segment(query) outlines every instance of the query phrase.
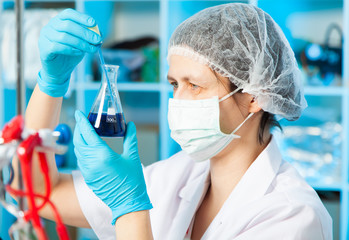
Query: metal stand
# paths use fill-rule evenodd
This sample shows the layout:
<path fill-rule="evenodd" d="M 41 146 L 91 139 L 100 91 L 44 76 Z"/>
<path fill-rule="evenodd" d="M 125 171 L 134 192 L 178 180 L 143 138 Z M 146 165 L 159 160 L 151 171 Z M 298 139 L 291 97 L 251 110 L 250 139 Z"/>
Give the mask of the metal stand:
<path fill-rule="evenodd" d="M 17 93 L 16 91 L 17 99 L 17 115 L 24 115 L 26 97 L 25 94 L 24 71 L 23 56 L 23 22 L 24 0 L 16 0 L 15 3 L 16 25 L 16 45 L 17 49 L 16 54 L 16 66 L 17 78 L 16 85 Z M 23 189 L 23 185 L 20 164 L 18 160 L 18 189 Z M 25 208 L 25 204 L 23 198 L 18 198 L 19 209 L 24 210 Z"/>
<path fill-rule="evenodd" d="M 2 75 L 2 60 L 0 55 L 0 91 L 2 91 L 2 80 L 3 82 Z M 5 199 L 6 195 L 5 189 L 0 189 L 0 198 Z M 0 184 L 3 185 L 3 181 L 4 177 L 3 175 L 3 171 L 4 170 L 0 169 Z M 3 2 L 4 1 L 0 0 L 0 14 L 2 13 L 3 9 Z M 0 119 L 0 126 L 2 125 L 3 119 Z M 2 42 L 2 33 L 0 36 L 0 42 Z M 1 101 L 3 100 L 1 92 L 0 95 Z M 2 107 L 0 105 L 0 111 L 2 111 Z M 0 104 L 4 104 L 2 103 L 0 103 Z"/>

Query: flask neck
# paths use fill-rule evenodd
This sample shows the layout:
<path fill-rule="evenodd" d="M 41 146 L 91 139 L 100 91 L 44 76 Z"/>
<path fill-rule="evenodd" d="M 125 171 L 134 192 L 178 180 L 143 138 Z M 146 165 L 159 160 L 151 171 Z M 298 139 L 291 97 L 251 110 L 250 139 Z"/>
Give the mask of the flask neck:
<path fill-rule="evenodd" d="M 104 68 L 102 74 L 102 83 L 107 83 L 106 74 L 108 77 L 109 82 L 110 80 L 110 84 L 115 84 L 116 86 L 117 78 L 117 74 L 119 66 L 115 65 L 103 65 L 105 66 L 101 66 Z"/>

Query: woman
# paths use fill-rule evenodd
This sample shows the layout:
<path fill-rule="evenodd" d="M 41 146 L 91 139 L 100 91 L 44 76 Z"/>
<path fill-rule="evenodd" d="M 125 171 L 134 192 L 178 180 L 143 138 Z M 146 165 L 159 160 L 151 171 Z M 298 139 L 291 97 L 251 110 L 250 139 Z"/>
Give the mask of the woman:
<path fill-rule="evenodd" d="M 326 239 L 332 239 L 332 221 L 316 193 L 281 156 L 269 129 L 277 125 L 275 115 L 291 120 L 297 120 L 306 104 L 302 91 L 296 62 L 292 51 L 281 30 L 268 14 L 251 5 L 234 3 L 212 7 L 199 12 L 181 24 L 170 38 L 168 57 L 169 64 L 168 81 L 173 85 L 174 97 L 170 100 L 168 117 L 172 138 L 180 144 L 183 150 L 167 160 L 161 161 L 143 169 L 139 159 L 135 126 L 132 122 L 128 124 L 123 154 L 114 153 L 100 138 L 82 113 L 77 111 L 74 138 L 75 151 L 80 170 L 72 175 L 58 174 L 51 155 L 52 199 L 60 211 L 66 224 L 84 227 L 92 227 L 100 239 L 114 239 L 116 234 L 118 239 Z M 66 10 L 53 19 L 42 31 L 39 42 L 42 64 L 37 84 L 26 112 L 27 127 L 36 129 L 48 127 L 52 128 L 57 124 L 63 96 L 68 86 L 71 72 L 83 57 L 85 52 L 95 52 L 97 44 L 101 42 L 101 37 L 89 30 L 96 23 L 92 18 L 72 10 Z M 47 208 L 41 212 L 42 217 L 53 218 Z M 42 188 L 38 179 L 37 189 Z"/>

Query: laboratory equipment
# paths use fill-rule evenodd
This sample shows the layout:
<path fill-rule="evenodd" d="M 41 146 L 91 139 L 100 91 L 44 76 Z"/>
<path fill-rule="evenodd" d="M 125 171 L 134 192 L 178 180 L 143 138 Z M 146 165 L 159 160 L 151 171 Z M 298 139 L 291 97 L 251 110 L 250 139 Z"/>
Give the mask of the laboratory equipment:
<path fill-rule="evenodd" d="M 10 227 L 9 232 L 11 239 L 19 239 L 32 240 L 36 240 L 38 239 L 38 235 L 35 232 L 31 223 L 29 222 L 27 222 L 20 218 Z"/>
<path fill-rule="evenodd" d="M 60 133 L 57 142 L 59 144 L 68 145 L 70 142 L 72 138 L 72 133 L 70 127 L 66 124 L 58 124 L 56 128 L 53 130 Z M 57 167 L 63 167 L 67 160 L 67 154 L 56 154 L 55 157 Z"/>
<path fill-rule="evenodd" d="M 109 43 L 107 48 L 103 48 L 103 58 L 110 64 L 119 65 L 120 67 L 118 73 L 118 83 L 123 82 L 137 82 L 141 81 L 148 82 L 159 82 L 159 41 L 157 38 L 144 36 L 136 39 L 126 39 L 126 40 Z M 97 56 L 93 61 L 93 79 L 99 81 L 101 78 L 101 72 L 99 66 L 99 62 Z"/>
<path fill-rule="evenodd" d="M 343 35 L 341 27 L 337 24 L 333 23 L 327 28 L 325 36 L 324 44 L 321 45 L 316 43 L 309 43 L 301 54 L 300 60 L 302 67 L 306 74 L 308 78 L 307 80 L 309 85 L 330 85 L 336 77 L 342 76 L 342 67 Z M 339 35 L 339 43 L 335 46 L 330 46 L 330 38 L 331 34 L 335 29 Z"/>
<path fill-rule="evenodd" d="M 342 156 L 341 151 L 343 139 L 342 135 L 343 129 L 339 123 L 333 122 L 329 122 L 316 126 L 287 126 L 283 127 L 283 137 L 281 141 L 281 150 L 285 159 L 293 164 L 302 176 L 310 183 L 337 184 L 341 181 L 341 162 Z"/>
<path fill-rule="evenodd" d="M 10 235 L 13 237 L 19 237 L 24 236 L 28 239 L 35 239 L 44 240 L 49 239 L 40 220 L 39 212 L 44 206 L 49 205 L 54 213 L 55 219 L 57 223 L 57 232 L 60 239 L 64 240 L 69 239 L 67 231 L 54 204 L 50 200 L 51 189 L 49 169 L 45 152 L 50 151 L 57 153 L 63 153 L 67 150 L 67 146 L 59 146 L 56 142 L 59 137 L 58 133 L 48 129 L 43 129 L 36 131 L 25 128 L 24 121 L 22 116 L 16 116 L 10 123 L 6 124 L 0 136 L 0 145 L 3 152 L 16 154 L 20 163 L 20 170 L 23 182 L 23 188 L 14 188 L 11 184 L 14 178 L 14 173 L 11 160 L 15 156 L 7 154 L 0 159 L 2 163 L 0 166 L 9 165 L 10 173 L 10 179 L 5 183 L 0 178 L 0 202 L 6 210 L 17 218 L 17 223 L 10 228 Z M 40 194 L 36 193 L 33 186 L 32 167 L 32 159 L 34 150 L 38 152 L 39 166 L 44 178 L 46 190 L 44 194 Z M 5 191 L 20 199 L 25 198 L 28 203 L 28 209 L 24 209 L 7 202 L 6 199 Z M 44 200 L 39 203 L 35 200 L 38 198 Z M 31 225 L 34 227 L 35 235 L 31 229 Z M 0 168 L 1 173 L 4 168 Z"/>
<path fill-rule="evenodd" d="M 102 64 L 103 73 L 101 84 L 97 95 L 90 112 L 88 118 L 91 124 L 94 128 L 98 135 L 102 137 L 124 137 L 126 130 L 126 126 L 123 112 L 117 88 L 116 84 L 117 80 L 117 73 L 119 66 L 113 65 Z"/>
<path fill-rule="evenodd" d="M 41 67 L 40 56 L 38 49 L 38 41 L 40 30 L 48 23 L 51 18 L 55 17 L 58 13 L 58 9 L 46 9 L 26 8 L 23 14 L 23 23 L 22 27 L 23 35 L 23 51 L 25 48 L 25 53 L 22 60 L 25 67 L 23 70 L 23 74 L 26 85 L 33 90 L 37 82 L 36 80 L 38 71 Z M 16 24 L 14 11 L 5 10 L 0 13 L 0 22 L 3 24 L 0 30 L 0 54 L 2 61 L 0 61 L 1 67 L 0 67 L 3 71 L 2 79 L 6 84 L 15 85 L 17 73 L 16 58 L 17 45 L 16 44 L 16 31 L 14 31 Z M 25 6 L 29 3 L 25 1 Z"/>

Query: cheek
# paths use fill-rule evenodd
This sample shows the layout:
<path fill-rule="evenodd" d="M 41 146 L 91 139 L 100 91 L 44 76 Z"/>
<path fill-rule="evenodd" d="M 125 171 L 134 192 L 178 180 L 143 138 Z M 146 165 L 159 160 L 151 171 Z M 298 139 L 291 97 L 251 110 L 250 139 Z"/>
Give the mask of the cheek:
<path fill-rule="evenodd" d="M 228 134 L 232 133 L 239 124 L 239 121 L 241 117 L 237 109 L 232 101 L 228 102 L 223 101 L 220 105 L 220 128 L 222 132 Z"/>
<path fill-rule="evenodd" d="M 221 107 L 220 110 L 220 130 L 224 133 L 228 134 L 232 132 L 233 130 L 233 128 L 230 120 L 231 118 L 227 112 L 226 111 L 222 111 Z"/>

